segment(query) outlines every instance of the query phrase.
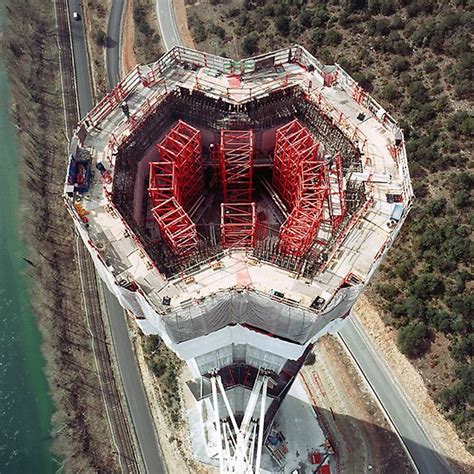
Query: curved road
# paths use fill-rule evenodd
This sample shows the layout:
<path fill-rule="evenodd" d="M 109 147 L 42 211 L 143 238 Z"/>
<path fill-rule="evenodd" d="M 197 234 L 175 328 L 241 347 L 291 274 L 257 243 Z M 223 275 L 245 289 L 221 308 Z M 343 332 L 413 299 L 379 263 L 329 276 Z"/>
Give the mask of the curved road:
<path fill-rule="evenodd" d="M 354 318 L 349 316 L 346 323 L 340 331 L 340 336 L 378 398 L 384 409 L 404 443 L 420 473 L 425 474 L 445 474 L 454 472 L 451 468 L 435 449 L 413 412 L 410 402 L 400 390 L 397 384 L 370 344 L 367 336 Z M 156 0 L 156 8 L 161 35 L 166 49 L 170 49 L 175 45 L 182 45 L 176 25 L 172 0 Z"/>
<path fill-rule="evenodd" d="M 80 118 L 84 117 L 93 106 L 93 98 L 91 80 L 86 40 L 84 26 L 82 19 L 83 17 L 81 4 L 80 0 L 68 0 L 69 18 L 72 42 L 72 47 L 75 70 L 76 87 L 79 106 Z M 80 21 L 73 18 L 74 12 L 78 12 L 81 17 Z"/>
<path fill-rule="evenodd" d="M 113 0 L 108 20 L 107 31 L 106 64 L 108 88 L 110 91 L 118 83 L 121 77 L 121 68 L 120 45 L 122 29 L 122 24 L 124 12 L 125 2 L 124 0 Z"/>
<path fill-rule="evenodd" d="M 145 466 L 146 472 L 162 474 L 166 472 L 150 411 L 128 333 L 125 313 L 114 296 L 103 286 L 104 293 L 108 309 L 107 314 L 112 335 L 113 345 L 128 405 Z M 86 41 L 82 19 L 78 21 L 73 18 L 73 12 L 78 12 L 83 17 L 79 0 L 68 0 L 69 16 L 70 20 L 74 63 L 80 114 L 82 118 L 93 106 L 93 101 Z M 124 2 L 120 0 L 117 8 L 113 8 L 115 21 L 119 17 L 117 38 L 120 39 L 120 26 Z M 119 71 L 118 53 L 115 57 L 114 71 Z M 118 40 L 116 50 L 120 49 Z"/>
<path fill-rule="evenodd" d="M 410 403 L 398 387 L 396 382 L 376 353 L 355 317 L 348 317 L 345 324 L 339 333 L 344 343 L 362 372 L 401 438 L 420 473 L 425 474 L 445 474 L 453 471 L 450 467 L 435 450 L 413 412 Z"/>
<path fill-rule="evenodd" d="M 166 51 L 177 45 L 179 46 L 183 45 L 179 33 L 176 23 L 172 0 L 155 0 L 156 8 L 156 12 L 161 33 L 161 37 Z"/>

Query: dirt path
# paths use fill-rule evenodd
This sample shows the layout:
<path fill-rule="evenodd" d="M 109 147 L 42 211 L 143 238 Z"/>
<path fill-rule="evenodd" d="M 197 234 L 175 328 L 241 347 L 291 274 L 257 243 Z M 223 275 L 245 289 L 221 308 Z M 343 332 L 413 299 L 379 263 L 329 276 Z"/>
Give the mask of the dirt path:
<path fill-rule="evenodd" d="M 123 31 L 122 36 L 122 63 L 123 75 L 125 75 L 133 69 L 137 64 L 134 53 L 134 31 L 133 8 L 133 0 L 128 0 L 126 4 L 126 9 L 124 13 Z"/>
<path fill-rule="evenodd" d="M 337 339 L 332 336 L 325 336 L 317 342 L 315 347 L 316 361 L 313 365 L 303 367 L 302 374 L 305 384 L 310 393 L 323 428 L 329 433 L 329 438 L 336 452 L 338 463 L 338 472 L 343 473 L 367 472 L 368 468 L 375 473 L 414 473 L 413 469 L 400 442 L 367 388 L 364 382 Z"/>
<path fill-rule="evenodd" d="M 459 472 L 474 472 L 474 457 L 466 450 L 464 445 L 457 435 L 452 424 L 444 418 L 437 408 L 427 389 L 423 378 L 406 357 L 401 354 L 396 345 L 396 331 L 385 325 L 375 307 L 371 304 L 366 296 L 362 296 L 356 305 L 354 313 L 369 336 L 378 353 L 382 355 L 394 375 L 411 401 L 417 416 L 421 419 L 438 451 L 448 458 Z"/>
<path fill-rule="evenodd" d="M 188 28 L 187 15 L 186 8 L 184 0 L 173 0 L 174 11 L 177 25 L 180 36 L 185 46 L 191 48 L 195 49 L 195 45 L 191 35 Z"/>

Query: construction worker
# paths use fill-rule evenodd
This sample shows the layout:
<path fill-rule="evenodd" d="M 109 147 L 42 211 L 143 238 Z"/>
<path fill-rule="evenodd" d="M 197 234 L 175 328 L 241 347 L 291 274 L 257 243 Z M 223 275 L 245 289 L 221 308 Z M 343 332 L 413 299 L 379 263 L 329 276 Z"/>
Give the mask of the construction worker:
<path fill-rule="evenodd" d="M 128 121 L 130 118 L 130 114 L 129 107 L 126 101 L 124 101 L 121 106 L 121 108 L 127 119 Z"/>

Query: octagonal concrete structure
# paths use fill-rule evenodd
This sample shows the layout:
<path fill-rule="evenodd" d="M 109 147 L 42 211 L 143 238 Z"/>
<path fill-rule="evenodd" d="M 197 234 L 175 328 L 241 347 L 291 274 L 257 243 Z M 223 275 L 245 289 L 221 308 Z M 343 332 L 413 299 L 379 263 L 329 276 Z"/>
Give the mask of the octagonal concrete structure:
<path fill-rule="evenodd" d="M 413 198 L 402 131 L 394 119 L 339 66 L 324 66 L 299 45 L 238 62 L 176 46 L 155 63 L 136 67 L 80 122 L 71 141 L 64 195 L 66 205 L 104 283 L 146 334 L 157 334 L 191 368 L 190 388 L 196 399 L 204 435 L 200 459 L 213 464 L 219 457 L 221 470 L 230 472 L 237 464 L 222 461 L 222 432 L 210 420 L 230 407 L 240 427 L 261 374 L 272 383 L 262 400 L 251 408 L 250 418 L 258 418 L 259 409 L 264 415 L 262 432 L 268 437 L 275 417 L 309 350 L 320 336 L 339 327 L 395 239 L 409 211 Z M 194 253 L 181 256 L 168 247 L 152 218 L 147 189 L 149 163 L 161 159 L 156 147 L 180 119 L 199 131 L 206 177 L 202 197 L 190 213 L 195 222 L 200 241 Z M 325 165 L 327 191 L 317 231 L 303 255 L 289 255 L 281 245 L 281 230 L 291 213 L 269 180 L 276 164 L 277 131 L 296 119 L 319 146 L 317 160 Z M 222 198 L 214 156 L 221 130 L 252 130 L 255 177 L 253 187 L 256 208 L 266 224 L 252 246 L 226 248 L 220 235 L 222 227 L 213 221 L 213 209 L 220 209 Z M 347 209 L 331 221 L 332 196 L 339 196 Z M 210 400 L 217 387 L 216 376 L 223 391 Z M 339 176 L 334 161 L 340 159 Z M 272 470 L 271 458 L 265 468 Z"/>

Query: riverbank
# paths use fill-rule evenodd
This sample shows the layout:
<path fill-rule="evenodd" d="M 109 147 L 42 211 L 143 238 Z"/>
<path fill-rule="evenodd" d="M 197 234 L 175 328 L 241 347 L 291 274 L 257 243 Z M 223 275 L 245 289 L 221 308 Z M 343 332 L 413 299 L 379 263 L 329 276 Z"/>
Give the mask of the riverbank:
<path fill-rule="evenodd" d="M 28 293 L 30 281 L 25 276 L 28 264 L 24 259 L 26 250 L 24 243 L 20 238 L 18 222 L 22 214 L 17 183 L 19 178 L 19 153 L 15 136 L 15 131 L 8 112 L 10 107 L 10 94 L 3 56 L 0 60 L 0 247 L 0 322 L 2 329 L 0 335 L 0 468 L 1 472 L 26 472 L 34 465 L 36 472 L 47 473 L 54 472 L 57 468 L 50 452 L 50 424 L 53 407 L 43 369 L 44 363 L 40 350 L 41 338 L 32 313 Z M 4 12 L 0 4 L 0 41 L 2 37 Z"/>
<path fill-rule="evenodd" d="M 21 231 L 29 247 L 24 256 L 29 260 L 28 273 L 33 282 L 32 295 L 33 308 L 43 339 L 42 351 L 46 362 L 45 370 L 55 408 L 51 436 L 53 453 L 62 459 L 63 468 L 70 472 L 113 472 L 119 470 L 111 441 L 92 353 L 90 334 L 87 328 L 83 309 L 74 249 L 74 230 L 65 210 L 61 197 L 67 153 L 67 137 L 65 131 L 57 45 L 54 3 L 8 0 L 7 7 L 8 19 L 4 36 L 6 62 L 10 79 L 13 102 L 11 115 L 16 128 L 21 155 L 19 188 L 23 212 Z M 35 468 L 34 472 L 45 472 Z"/>

